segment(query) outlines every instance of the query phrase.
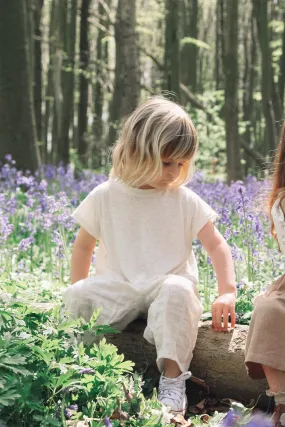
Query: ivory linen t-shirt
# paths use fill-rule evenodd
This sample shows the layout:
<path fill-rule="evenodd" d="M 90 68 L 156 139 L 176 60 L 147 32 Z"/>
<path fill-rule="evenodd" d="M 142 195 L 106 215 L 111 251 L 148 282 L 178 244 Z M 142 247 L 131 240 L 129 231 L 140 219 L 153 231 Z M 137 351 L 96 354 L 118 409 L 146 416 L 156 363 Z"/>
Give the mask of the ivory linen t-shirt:
<path fill-rule="evenodd" d="M 155 189 L 140 189 L 131 187 L 115 179 L 111 179 L 97 186 L 83 201 L 72 215 L 75 219 L 87 232 L 100 241 L 98 250 L 96 254 L 96 275 L 103 274 L 119 276 L 133 284 L 145 282 L 154 278 L 159 275 L 175 274 L 183 276 L 191 280 L 196 284 L 198 280 L 198 273 L 196 261 L 192 249 L 192 241 L 207 223 L 216 219 L 217 215 L 213 209 L 196 194 L 187 187 L 181 186 L 175 189 L 163 191 Z"/>

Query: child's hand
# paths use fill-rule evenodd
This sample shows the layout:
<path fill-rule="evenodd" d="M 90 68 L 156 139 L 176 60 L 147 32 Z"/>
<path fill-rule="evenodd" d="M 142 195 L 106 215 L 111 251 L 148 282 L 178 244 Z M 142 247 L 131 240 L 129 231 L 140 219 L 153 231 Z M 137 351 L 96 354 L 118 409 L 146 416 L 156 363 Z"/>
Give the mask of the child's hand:
<path fill-rule="evenodd" d="M 212 307 L 212 326 L 214 330 L 219 331 L 228 331 L 228 322 L 229 314 L 231 317 L 231 328 L 234 328 L 235 324 L 235 310 L 236 296 L 234 292 L 230 293 L 226 293 L 221 295 L 213 302 Z"/>

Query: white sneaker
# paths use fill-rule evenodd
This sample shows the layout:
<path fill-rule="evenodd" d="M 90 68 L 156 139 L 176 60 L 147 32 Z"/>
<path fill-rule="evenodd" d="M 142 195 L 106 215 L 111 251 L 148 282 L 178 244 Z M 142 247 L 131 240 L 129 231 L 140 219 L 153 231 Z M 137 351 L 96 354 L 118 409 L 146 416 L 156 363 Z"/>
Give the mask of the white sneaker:
<path fill-rule="evenodd" d="M 158 395 L 158 400 L 166 406 L 170 407 L 172 413 L 180 413 L 184 415 L 186 411 L 188 402 L 187 401 L 185 381 L 191 377 L 191 372 L 186 372 L 175 378 L 169 378 L 161 375 L 159 384 Z"/>

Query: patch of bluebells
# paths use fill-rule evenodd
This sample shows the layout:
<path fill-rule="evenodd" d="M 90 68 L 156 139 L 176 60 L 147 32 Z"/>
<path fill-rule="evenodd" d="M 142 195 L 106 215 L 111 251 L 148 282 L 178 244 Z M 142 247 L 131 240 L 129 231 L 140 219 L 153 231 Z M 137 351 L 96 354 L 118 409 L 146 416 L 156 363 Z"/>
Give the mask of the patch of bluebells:
<path fill-rule="evenodd" d="M 226 414 L 221 424 L 221 427 L 237 427 L 241 426 L 248 427 L 275 427 L 270 417 L 264 413 L 258 412 L 244 416 L 242 413 L 231 410 Z"/>
<path fill-rule="evenodd" d="M 75 237 L 77 227 L 71 215 L 74 209 L 92 189 L 107 179 L 105 175 L 95 174 L 88 170 L 76 174 L 71 165 L 65 167 L 61 166 L 43 165 L 33 174 L 19 171 L 9 155 L 6 164 L 0 166 L 0 258 L 7 256 L 7 247 L 14 251 L 14 269 L 26 268 L 25 252 L 33 263 L 47 269 L 60 277 L 59 262 L 67 272 L 69 266 L 67 256 Z M 197 172 L 188 186 L 205 200 L 219 215 L 216 225 L 231 247 L 234 260 L 238 283 L 259 282 L 259 288 L 275 276 L 281 273 L 284 268 L 284 263 L 272 238 L 269 233 L 270 225 L 264 208 L 266 196 L 270 185 L 268 181 L 259 181 L 253 177 L 249 177 L 244 181 L 233 182 L 230 186 L 220 180 L 208 183 L 201 172 Z M 215 283 L 215 279 L 210 262 L 201 249 L 200 243 L 196 241 L 194 246 L 202 276 L 207 264 L 210 270 L 207 274 L 211 285 Z M 274 258 L 274 267 L 270 264 Z M 0 270 L 4 268 L 0 263 Z"/>

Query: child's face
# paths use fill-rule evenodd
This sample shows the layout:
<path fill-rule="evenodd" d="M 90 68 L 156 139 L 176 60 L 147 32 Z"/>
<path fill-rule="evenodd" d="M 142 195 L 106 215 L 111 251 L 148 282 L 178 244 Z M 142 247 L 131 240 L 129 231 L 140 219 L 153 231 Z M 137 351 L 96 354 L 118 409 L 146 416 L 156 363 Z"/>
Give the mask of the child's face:
<path fill-rule="evenodd" d="M 174 159 L 162 158 L 162 172 L 161 176 L 156 179 L 157 180 L 151 182 L 147 185 L 142 188 L 154 188 L 160 190 L 165 190 L 171 187 L 174 182 L 178 179 L 181 173 L 183 166 L 187 160 L 183 159 Z"/>

